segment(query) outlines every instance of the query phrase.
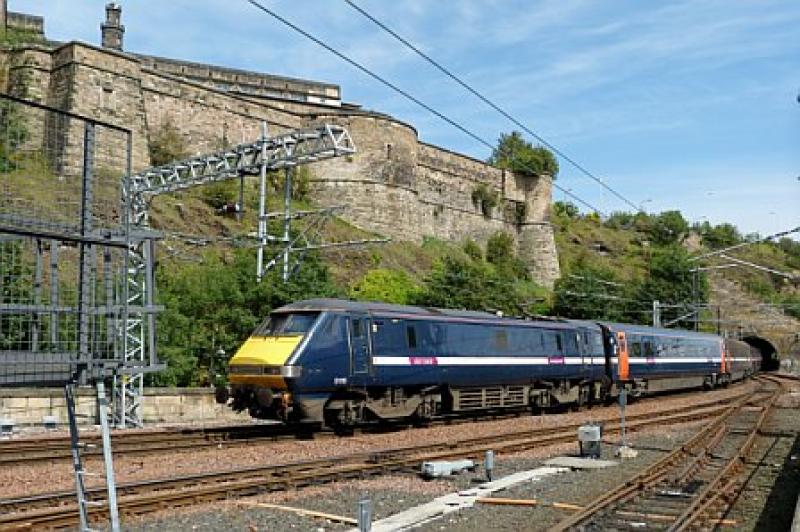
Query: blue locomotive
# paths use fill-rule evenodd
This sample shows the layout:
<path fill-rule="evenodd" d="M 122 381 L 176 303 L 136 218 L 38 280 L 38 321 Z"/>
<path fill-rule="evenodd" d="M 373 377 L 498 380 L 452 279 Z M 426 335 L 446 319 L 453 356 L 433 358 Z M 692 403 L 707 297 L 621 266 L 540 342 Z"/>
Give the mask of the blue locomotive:
<path fill-rule="evenodd" d="M 329 299 L 300 301 L 277 309 L 253 333 L 229 362 L 229 389 L 219 390 L 218 399 L 255 417 L 294 422 L 314 422 L 341 429 L 372 421 L 406 419 L 423 422 L 440 415 L 513 408 L 540 409 L 564 404 L 575 406 L 612 399 L 623 389 L 634 396 L 655 391 L 698 386 L 712 388 L 748 376 L 759 368 L 760 355 L 746 344 L 709 334 L 632 325 L 556 319 L 511 319 L 483 312 L 432 309 L 408 306 Z"/>

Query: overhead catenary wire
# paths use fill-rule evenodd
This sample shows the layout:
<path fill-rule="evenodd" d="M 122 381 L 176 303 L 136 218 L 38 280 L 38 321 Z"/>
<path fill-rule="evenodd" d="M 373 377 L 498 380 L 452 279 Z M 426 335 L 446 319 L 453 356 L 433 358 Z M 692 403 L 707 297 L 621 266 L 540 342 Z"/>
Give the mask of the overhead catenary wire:
<path fill-rule="evenodd" d="M 348 5 L 396 39 L 479 99 L 558 155 L 583 174 L 596 182 L 619 199 L 637 211 L 642 211 L 641 205 L 637 205 L 591 172 L 556 146 L 528 127 L 486 96 L 470 85 L 439 62 L 431 57 L 351 0 L 344 0 Z"/>
<path fill-rule="evenodd" d="M 755 240 L 742 242 L 716 250 L 692 257 L 687 260 L 691 261 L 695 261 L 727 253 L 734 250 L 748 246 L 772 240 L 777 238 L 784 237 L 796 232 L 800 232 L 800 226 L 798 226 L 793 228 L 762 237 Z"/>
<path fill-rule="evenodd" d="M 439 118 L 481 144 L 491 149 L 496 148 L 493 144 L 413 95 L 356 61 L 307 31 L 255 0 L 245 0 L 250 4 L 328 51 L 360 71 L 406 98 Z M 601 215 L 605 215 L 602 211 L 585 200 L 576 195 L 569 190 L 552 181 L 553 186 L 569 197 Z M 528 168 L 533 171 L 533 168 Z"/>

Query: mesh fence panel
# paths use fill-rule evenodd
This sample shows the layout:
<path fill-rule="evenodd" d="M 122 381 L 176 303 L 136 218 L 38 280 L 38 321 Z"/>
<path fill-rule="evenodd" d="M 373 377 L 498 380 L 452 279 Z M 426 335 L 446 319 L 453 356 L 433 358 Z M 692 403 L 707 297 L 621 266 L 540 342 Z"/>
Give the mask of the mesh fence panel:
<path fill-rule="evenodd" d="M 95 362 L 121 359 L 122 322 L 126 300 L 124 291 L 126 258 L 124 213 L 121 202 L 121 185 L 129 160 L 129 132 L 38 106 L 0 97 L 0 386 L 66 382 L 79 369 L 91 371 Z"/>

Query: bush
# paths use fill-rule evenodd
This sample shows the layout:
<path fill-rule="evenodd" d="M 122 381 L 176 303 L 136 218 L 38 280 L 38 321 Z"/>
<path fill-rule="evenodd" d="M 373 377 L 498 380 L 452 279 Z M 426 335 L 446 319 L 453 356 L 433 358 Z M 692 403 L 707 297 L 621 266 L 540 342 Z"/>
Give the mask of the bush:
<path fill-rule="evenodd" d="M 307 199 L 310 191 L 311 170 L 306 166 L 300 166 L 293 169 L 291 198 L 295 200 L 303 200 Z M 283 198 L 285 191 L 285 170 L 270 172 L 269 181 L 276 194 Z"/>
<path fill-rule="evenodd" d="M 702 238 L 703 244 L 713 249 L 719 249 L 731 246 L 741 242 L 742 238 L 738 230 L 734 225 L 727 223 L 720 224 L 712 227 L 708 222 L 704 223 L 696 227 Z"/>
<path fill-rule="evenodd" d="M 368 271 L 362 279 L 350 289 L 350 297 L 357 300 L 366 301 L 375 301 L 398 304 L 409 304 L 416 300 L 421 288 L 403 271 L 383 269 L 374 269 Z"/>
<path fill-rule="evenodd" d="M 498 205 L 498 197 L 496 192 L 492 190 L 484 183 L 480 183 L 473 189 L 472 196 L 472 202 L 475 207 L 480 209 L 484 216 L 488 218 L 492 216 L 493 209 Z"/>
<path fill-rule="evenodd" d="M 697 263 L 689 261 L 689 253 L 683 248 L 676 245 L 663 248 L 656 248 L 650 258 L 648 275 L 640 287 L 637 299 L 645 301 L 657 300 L 663 303 L 667 303 L 688 306 L 694 302 L 701 304 L 707 302 L 709 291 L 708 279 L 705 273 L 694 274 L 690 271 L 697 267 Z M 685 308 L 664 310 L 661 317 L 665 322 L 687 312 Z M 697 285 L 693 287 L 695 274 L 697 276 Z"/>
<path fill-rule="evenodd" d="M 650 236 L 654 243 L 661 245 L 667 245 L 680 243 L 686 235 L 690 226 L 678 210 L 664 211 L 654 218 L 652 226 L 649 229 Z"/>
<path fill-rule="evenodd" d="M 149 152 L 152 166 L 162 166 L 186 158 L 188 154 L 188 149 L 184 140 L 171 118 L 167 118 L 156 131 L 152 134 L 149 144 Z"/>
<path fill-rule="evenodd" d="M 495 233 L 488 239 L 486 247 L 486 261 L 496 265 L 507 263 L 515 257 L 513 238 L 507 233 L 499 231 Z"/>
<path fill-rule="evenodd" d="M 616 211 L 611 214 L 604 223 L 605 226 L 614 229 L 629 229 L 633 226 L 635 215 L 631 213 L 622 211 Z"/>
<path fill-rule="evenodd" d="M 203 185 L 200 189 L 200 196 L 204 202 L 215 209 L 219 209 L 229 204 L 237 203 L 239 198 L 239 180 L 227 180 Z"/>
<path fill-rule="evenodd" d="M 159 314 L 157 331 L 161 358 L 167 363 L 167 371 L 149 376 L 148 381 L 152 385 L 189 386 L 198 384 L 202 373 L 198 367 L 199 361 L 207 360 L 221 347 L 230 357 L 257 325 L 272 309 L 292 301 L 314 297 L 333 297 L 341 294 L 329 278 L 327 269 L 315 254 L 307 254 L 301 266 L 286 284 L 282 282 L 277 270 L 270 271 L 260 284 L 254 278 L 255 250 L 249 249 L 236 251 L 229 262 L 209 253 L 202 264 L 185 265 L 177 270 L 162 263 L 156 273 L 159 280 L 158 302 L 165 306 L 165 311 Z"/>
<path fill-rule="evenodd" d="M 629 300 L 630 290 L 626 288 L 613 271 L 605 268 L 587 265 L 583 265 L 575 269 L 568 275 L 563 276 L 555 283 L 554 292 L 553 311 L 556 315 L 576 319 L 585 319 L 615 321 L 628 321 L 636 317 Z"/>
<path fill-rule="evenodd" d="M 502 232 L 496 232 L 487 241 L 485 258 L 487 262 L 495 266 L 499 273 L 508 277 L 519 279 L 527 279 L 528 275 L 528 270 L 526 265 L 516 256 L 513 238 L 508 233 Z"/>
<path fill-rule="evenodd" d="M 484 262 L 458 258 L 448 256 L 436 263 L 426 281 L 424 289 L 416 298 L 416 303 L 427 306 L 455 309 L 486 310 L 501 310 L 507 307 L 508 300 L 503 285 L 503 280 L 499 278 L 493 268 Z"/>
<path fill-rule="evenodd" d="M 423 289 L 417 296 L 414 302 L 421 305 L 445 308 L 490 311 L 500 311 L 507 315 L 545 314 L 549 308 L 549 292 L 522 276 L 515 276 L 514 268 L 503 265 L 499 267 L 480 259 L 446 256 L 436 264 L 427 278 Z M 511 264 L 517 263 L 517 258 L 513 254 L 508 259 Z M 506 257 L 503 252 L 497 256 Z"/>
<path fill-rule="evenodd" d="M 569 219 L 576 219 L 580 216 L 580 212 L 577 206 L 569 202 L 558 201 L 553 203 L 552 207 L 553 215 L 560 218 Z"/>
<path fill-rule="evenodd" d="M 534 146 L 523 138 L 521 133 L 515 131 L 510 134 L 502 134 L 497 145 L 487 162 L 499 168 L 507 169 L 524 176 L 533 177 L 543 174 L 548 174 L 555 179 L 559 171 L 558 161 L 551 151 L 542 146 Z"/>
<path fill-rule="evenodd" d="M 467 239 L 464 243 L 463 248 L 465 254 L 473 260 L 480 261 L 484 260 L 483 250 L 481 248 L 475 241 L 471 239 Z"/>

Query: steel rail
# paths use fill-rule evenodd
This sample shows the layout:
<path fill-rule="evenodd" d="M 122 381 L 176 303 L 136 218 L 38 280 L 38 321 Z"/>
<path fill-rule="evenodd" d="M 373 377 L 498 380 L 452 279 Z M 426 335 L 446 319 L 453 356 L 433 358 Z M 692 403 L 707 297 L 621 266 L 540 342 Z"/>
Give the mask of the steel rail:
<path fill-rule="evenodd" d="M 302 428 L 280 425 L 256 425 L 255 424 L 212 427 L 182 428 L 154 431 L 112 433 L 114 455 L 141 455 L 166 451 L 190 450 L 221 445 L 230 446 L 252 445 L 285 439 L 308 437 L 328 437 L 331 433 L 322 431 L 304 432 Z M 52 437 L 0 441 L 0 465 L 18 465 L 33 462 L 65 460 L 71 457 L 69 437 Z M 446 417 L 435 420 L 435 424 L 460 424 L 488 418 L 493 419 L 518 416 L 520 411 L 495 413 L 474 416 Z M 83 452 L 84 456 L 100 455 L 99 434 L 86 434 L 81 437 L 88 445 Z M 363 427 L 362 432 L 403 429 L 403 425 L 383 427 Z M 694 404 L 691 409 L 720 404 L 720 400 L 710 400 Z M 727 403 L 743 396 L 744 392 L 726 398 Z M 684 407 L 673 411 L 678 412 L 683 411 Z"/>
<path fill-rule="evenodd" d="M 691 504 L 675 521 L 669 530 L 673 532 L 679 532 L 685 530 L 694 523 L 700 520 L 709 507 L 718 500 L 720 496 L 733 486 L 737 480 L 738 472 L 743 466 L 747 456 L 771 408 L 779 396 L 781 391 L 779 387 L 764 406 L 762 411 L 755 424 L 750 431 L 747 438 L 733 457 L 731 457 L 727 464 L 705 487 L 701 492 L 696 495 Z M 717 489 L 722 482 L 728 479 L 724 490 Z"/>
<path fill-rule="evenodd" d="M 246 468 L 123 484 L 117 487 L 120 511 L 127 515 L 136 515 L 160 509 L 269 491 L 282 490 L 328 482 L 339 479 L 358 478 L 391 472 L 416 469 L 421 462 L 434 459 L 464 457 L 482 457 L 487 449 L 500 453 L 523 451 L 543 445 L 574 441 L 578 424 L 571 424 L 560 428 L 547 427 L 455 441 L 357 453 L 348 455 L 284 464 Z M 77 514 L 73 492 L 60 492 L 19 499 L 0 501 L 0 528 L 29 523 L 33 526 L 68 526 L 73 524 Z M 673 410 L 630 416 L 627 428 L 634 430 L 656 424 L 681 423 L 718 417 L 731 407 L 723 405 L 712 406 L 698 410 L 694 404 L 694 410 L 677 413 Z M 91 509 L 93 518 L 101 518 L 105 512 L 102 488 L 91 488 L 87 494 L 101 505 Z M 606 427 L 607 434 L 619 432 L 619 426 Z"/>
<path fill-rule="evenodd" d="M 683 530 L 698 520 L 719 497 L 720 493 L 714 491 L 727 476 L 731 474 L 737 465 L 743 463 L 751 446 L 779 393 L 781 388 L 771 391 L 758 390 L 734 404 L 726 408 L 726 412 L 682 445 L 629 480 L 587 504 L 584 509 L 550 529 L 552 531 L 561 531 L 584 528 L 593 524 L 602 529 L 610 514 L 636 517 L 644 521 L 638 525 L 645 526 L 648 518 L 658 518 L 659 526 L 671 526 L 670 530 Z M 702 471 L 715 471 L 711 459 L 719 459 L 711 451 L 720 445 L 727 436 L 739 436 L 739 429 L 732 430 L 729 423 L 733 416 L 744 412 L 745 408 L 763 395 L 765 402 L 760 403 L 760 415 L 747 430 L 747 439 L 737 447 L 736 454 L 708 480 L 703 483 L 703 488 L 692 497 L 688 507 L 679 509 L 680 514 L 669 516 L 675 519 L 671 524 L 663 522 L 667 515 L 658 513 L 655 517 L 646 512 L 626 510 L 625 505 L 634 504 L 643 496 L 669 478 L 671 484 L 684 484 L 698 477 Z"/>

